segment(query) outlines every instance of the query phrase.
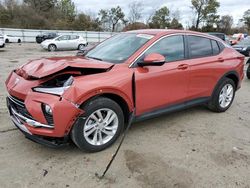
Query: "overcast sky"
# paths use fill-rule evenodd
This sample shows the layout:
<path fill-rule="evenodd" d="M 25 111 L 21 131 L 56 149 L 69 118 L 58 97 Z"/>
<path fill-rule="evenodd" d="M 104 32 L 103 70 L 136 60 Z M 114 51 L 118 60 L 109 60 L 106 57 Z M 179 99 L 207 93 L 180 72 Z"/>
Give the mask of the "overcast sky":
<path fill-rule="evenodd" d="M 146 20 L 152 12 L 161 7 L 166 5 L 170 10 L 176 10 L 178 9 L 180 13 L 180 18 L 182 22 L 185 26 L 192 23 L 192 17 L 191 0 L 165 0 L 167 1 L 159 0 L 142 0 L 139 2 L 142 2 L 144 6 L 144 20 Z M 121 6 L 125 13 L 128 14 L 128 4 L 136 0 L 73 0 L 75 3 L 79 12 L 93 12 L 98 13 L 99 8 L 100 9 L 107 9 L 112 7 Z M 222 15 L 228 14 L 233 16 L 234 18 L 234 23 L 237 24 L 239 19 L 241 19 L 245 11 L 250 8 L 250 3 L 246 3 L 250 1 L 248 0 L 219 0 L 220 3 L 220 7 L 218 11 L 219 14 Z"/>

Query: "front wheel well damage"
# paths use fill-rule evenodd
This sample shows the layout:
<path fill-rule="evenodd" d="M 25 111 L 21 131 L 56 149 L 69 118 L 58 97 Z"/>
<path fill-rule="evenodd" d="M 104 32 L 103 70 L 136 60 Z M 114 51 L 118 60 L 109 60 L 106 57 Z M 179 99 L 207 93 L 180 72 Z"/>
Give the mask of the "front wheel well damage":
<path fill-rule="evenodd" d="M 97 95 L 89 99 L 82 104 L 80 106 L 81 110 L 87 102 L 91 100 L 93 100 L 99 97 L 105 97 L 110 99 L 114 101 L 121 107 L 122 111 L 123 111 L 125 124 L 127 124 L 129 119 L 129 114 L 130 112 L 129 107 L 126 101 L 120 96 L 115 94 L 109 93 L 105 93 L 103 94 Z"/>

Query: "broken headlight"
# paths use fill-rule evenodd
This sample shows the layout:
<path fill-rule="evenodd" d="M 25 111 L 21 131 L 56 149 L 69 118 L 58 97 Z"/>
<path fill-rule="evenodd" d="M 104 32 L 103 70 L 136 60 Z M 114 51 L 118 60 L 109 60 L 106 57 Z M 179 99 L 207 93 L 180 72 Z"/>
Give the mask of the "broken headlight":
<path fill-rule="evenodd" d="M 74 80 L 73 76 L 70 76 L 68 79 L 64 80 L 60 80 L 58 79 L 53 82 L 55 86 L 52 86 L 52 84 L 50 82 L 44 85 L 39 87 L 33 88 L 34 91 L 39 92 L 51 94 L 58 95 L 60 96 L 61 95 L 72 85 Z M 55 82 L 57 83 L 54 83 Z"/>

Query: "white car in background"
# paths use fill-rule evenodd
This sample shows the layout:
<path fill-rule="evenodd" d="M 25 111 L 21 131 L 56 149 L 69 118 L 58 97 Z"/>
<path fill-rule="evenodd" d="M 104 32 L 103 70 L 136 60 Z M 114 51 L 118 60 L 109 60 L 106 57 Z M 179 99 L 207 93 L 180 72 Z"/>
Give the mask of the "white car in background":
<path fill-rule="evenodd" d="M 0 48 L 3 48 L 5 45 L 5 43 L 3 35 L 0 35 Z"/>
<path fill-rule="evenodd" d="M 49 39 L 42 42 L 41 44 L 42 48 L 43 48 L 49 51 L 64 50 L 83 50 L 88 44 L 86 40 L 82 37 L 78 35 L 62 35 L 53 39 Z"/>
<path fill-rule="evenodd" d="M 10 35 L 4 35 L 4 39 L 5 43 L 21 43 L 22 42 L 21 38 L 16 36 Z"/>

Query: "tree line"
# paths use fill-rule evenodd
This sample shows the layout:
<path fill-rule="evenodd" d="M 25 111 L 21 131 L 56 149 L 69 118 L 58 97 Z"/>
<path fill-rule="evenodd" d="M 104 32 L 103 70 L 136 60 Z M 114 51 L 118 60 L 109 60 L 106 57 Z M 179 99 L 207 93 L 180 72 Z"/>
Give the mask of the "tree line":
<path fill-rule="evenodd" d="M 72 0 L 4 0 L 0 2 L 0 27 L 4 27 L 30 29 L 52 29 L 81 30 L 104 31 L 124 31 L 138 29 L 154 28 L 185 29 L 180 21 L 181 19 L 180 10 L 170 10 L 168 7 L 164 6 L 150 13 L 144 14 L 144 5 L 139 1 L 134 1 L 128 5 L 129 13 L 126 15 L 120 6 L 115 7 L 108 9 L 101 9 L 97 14 L 90 11 L 86 13 L 78 12 L 77 8 Z M 217 11 L 221 4 L 216 0 L 191 0 L 192 21 L 186 25 L 186 29 L 207 32 L 222 32 L 227 34 L 231 34 L 237 32 L 250 32 L 250 9 L 246 11 L 240 21 L 242 24 L 238 26 L 233 26 L 234 21 L 232 15 L 219 15 Z"/>

